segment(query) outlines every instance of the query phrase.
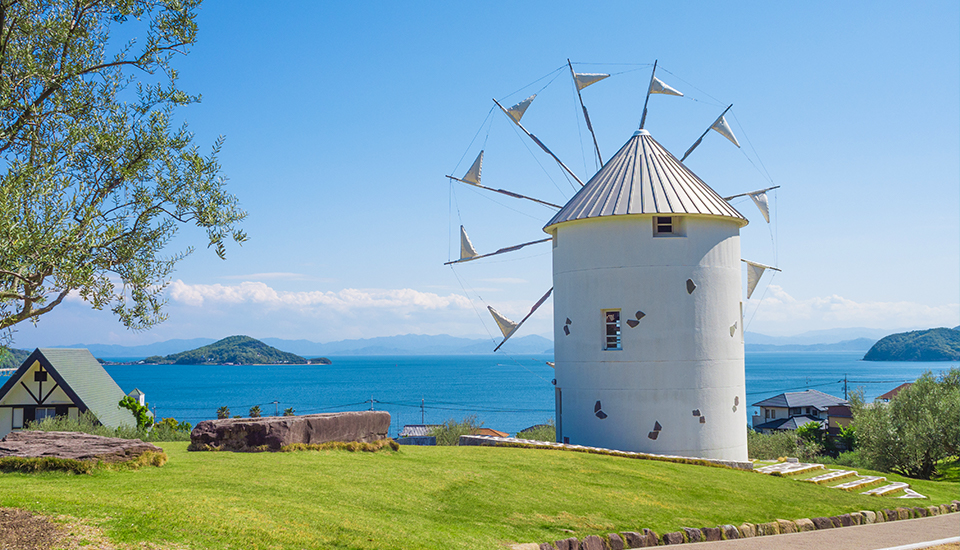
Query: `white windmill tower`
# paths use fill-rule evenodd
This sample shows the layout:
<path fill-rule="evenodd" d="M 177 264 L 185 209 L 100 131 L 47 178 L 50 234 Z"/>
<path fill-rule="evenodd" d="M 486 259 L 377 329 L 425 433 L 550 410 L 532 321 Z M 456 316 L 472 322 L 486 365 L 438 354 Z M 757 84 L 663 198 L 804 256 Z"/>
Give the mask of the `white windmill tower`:
<path fill-rule="evenodd" d="M 768 221 L 765 189 L 723 198 L 643 130 L 647 110 L 645 102 L 640 128 L 563 207 L 479 184 L 481 153 L 465 177 L 450 179 L 560 209 L 544 228 L 553 244 L 553 286 L 518 324 L 490 309 L 507 340 L 553 291 L 554 301 L 556 428 L 559 442 L 651 453 L 739 461 L 747 460 L 743 325 L 739 230 L 749 222 L 727 200 L 750 195 Z M 503 253 L 544 241 L 532 241 L 479 256 L 461 227 L 461 257 L 450 265 Z M 519 122 L 532 97 L 509 109 L 501 108 L 517 126 L 576 179 L 566 166 Z M 684 155 L 684 160 L 712 128 L 740 147 L 724 118 L 725 110 Z M 656 63 L 647 94 L 683 95 L 656 78 Z M 748 299 L 767 265 L 748 262 Z M 608 75 L 578 75 L 570 65 L 578 90 Z"/>
<path fill-rule="evenodd" d="M 602 169 L 543 228 L 552 236 L 555 326 L 556 422 L 559 440 L 585 445 L 662 454 L 734 460 L 747 460 L 744 366 L 739 229 L 748 221 L 650 136 L 646 130 L 639 130 Z"/>

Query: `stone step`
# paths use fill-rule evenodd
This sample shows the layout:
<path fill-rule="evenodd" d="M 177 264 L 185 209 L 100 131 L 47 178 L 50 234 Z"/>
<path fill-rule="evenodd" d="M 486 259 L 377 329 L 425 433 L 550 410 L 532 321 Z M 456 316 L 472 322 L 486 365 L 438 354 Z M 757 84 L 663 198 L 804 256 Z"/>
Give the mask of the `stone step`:
<path fill-rule="evenodd" d="M 860 494 L 875 496 L 886 496 L 909 488 L 909 484 L 902 482 L 894 482 L 887 485 L 869 490 Z"/>
<path fill-rule="evenodd" d="M 811 478 L 806 479 L 802 481 L 818 484 L 822 484 L 858 475 L 857 471 L 836 469 L 831 469 L 827 473 Z"/>
<path fill-rule="evenodd" d="M 909 488 L 904 489 L 905 495 L 896 498 L 907 499 L 926 499 L 927 497 Z"/>
<path fill-rule="evenodd" d="M 881 483 L 887 480 L 885 477 L 877 476 L 863 476 L 858 479 L 834 486 L 832 488 L 850 491 L 867 488 Z"/>
<path fill-rule="evenodd" d="M 785 462 L 762 467 L 755 471 L 766 474 L 796 475 L 825 468 L 822 464 L 798 463 Z"/>

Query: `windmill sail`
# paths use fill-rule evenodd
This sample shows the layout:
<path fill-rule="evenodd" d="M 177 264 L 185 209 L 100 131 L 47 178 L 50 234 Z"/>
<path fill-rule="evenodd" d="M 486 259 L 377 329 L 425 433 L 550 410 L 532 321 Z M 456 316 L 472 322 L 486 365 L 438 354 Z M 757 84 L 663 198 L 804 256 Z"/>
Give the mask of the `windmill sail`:
<path fill-rule="evenodd" d="M 503 315 L 491 306 L 487 307 L 496 322 L 504 337 L 504 341 L 510 337 L 519 325 L 519 323 L 512 321 Z"/>
<path fill-rule="evenodd" d="M 482 163 L 484 152 L 482 149 L 478 156 L 467 172 L 461 180 L 463 182 L 475 185 L 480 185 Z"/>
<path fill-rule="evenodd" d="M 507 109 L 507 113 L 513 118 L 515 122 L 519 122 L 532 102 L 536 97 L 536 93 Z"/>
<path fill-rule="evenodd" d="M 739 148 L 740 144 L 733 133 L 726 120 L 724 115 L 721 115 L 714 123 L 711 128 L 725 137 Z"/>
<path fill-rule="evenodd" d="M 666 84 L 662 81 L 654 76 L 650 85 L 649 92 L 651 94 L 660 94 L 678 96 L 682 97 L 683 93 Z"/>
<path fill-rule="evenodd" d="M 763 216 L 767 223 L 770 223 L 768 200 L 765 192 L 761 191 L 762 192 L 749 194 L 750 197 L 756 205 L 761 212 Z"/>
<path fill-rule="evenodd" d="M 759 281 L 766 269 L 770 269 L 778 272 L 782 270 L 777 268 L 763 264 L 746 260 L 741 260 L 747 264 L 747 299 L 750 299 Z"/>
<path fill-rule="evenodd" d="M 531 308 L 528 314 L 518 323 L 514 323 L 500 314 L 496 310 L 489 306 L 488 308 L 493 316 L 504 335 L 504 339 L 494 350 L 495 353 L 537 309 L 545 302 L 554 289 L 551 287 Z"/>
<path fill-rule="evenodd" d="M 599 81 L 609 77 L 611 75 L 604 73 L 578 73 L 574 72 L 574 78 L 577 89 L 579 91 Z"/>
<path fill-rule="evenodd" d="M 479 255 L 472 244 L 467 234 L 463 225 L 460 226 L 461 246 L 460 260 L 465 260 L 474 258 Z"/>

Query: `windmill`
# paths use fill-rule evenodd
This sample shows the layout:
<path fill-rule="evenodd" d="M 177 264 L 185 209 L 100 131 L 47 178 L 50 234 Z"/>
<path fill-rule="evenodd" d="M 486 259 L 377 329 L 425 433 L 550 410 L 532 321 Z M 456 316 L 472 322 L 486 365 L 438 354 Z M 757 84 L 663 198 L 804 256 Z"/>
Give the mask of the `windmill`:
<path fill-rule="evenodd" d="M 683 163 L 712 128 L 740 147 L 725 118 L 730 105 L 679 160 L 644 129 L 651 94 L 684 95 L 657 78 L 654 62 L 639 129 L 585 184 L 539 139 L 520 122 L 536 94 L 507 109 L 493 100 L 507 117 L 582 187 L 563 206 L 481 184 L 482 150 L 464 177 L 450 179 L 518 199 L 533 201 L 558 210 L 542 230 L 550 236 L 479 255 L 461 225 L 461 257 L 448 265 L 478 260 L 547 241 L 552 243 L 553 285 L 518 323 L 487 306 L 504 336 L 499 349 L 552 294 L 554 302 L 556 434 L 559 442 L 651 453 L 742 461 L 747 459 L 740 231 L 749 221 L 727 201 L 750 195 L 769 223 L 766 192 L 777 187 L 722 198 Z M 580 90 L 609 76 L 601 73 L 577 73 L 567 60 L 598 161 L 601 153 Z M 748 299 L 764 270 L 778 268 L 748 261 Z"/>

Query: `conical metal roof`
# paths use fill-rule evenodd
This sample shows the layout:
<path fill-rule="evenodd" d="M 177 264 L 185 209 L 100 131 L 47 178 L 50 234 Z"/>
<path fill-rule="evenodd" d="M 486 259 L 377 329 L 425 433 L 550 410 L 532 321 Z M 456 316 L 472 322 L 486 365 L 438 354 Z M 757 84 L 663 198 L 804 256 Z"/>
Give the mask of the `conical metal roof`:
<path fill-rule="evenodd" d="M 670 153 L 644 130 L 638 130 L 630 139 L 544 227 L 545 232 L 557 224 L 597 217 L 627 215 L 695 215 L 735 218 L 742 226 L 748 223 L 747 219 Z"/>

